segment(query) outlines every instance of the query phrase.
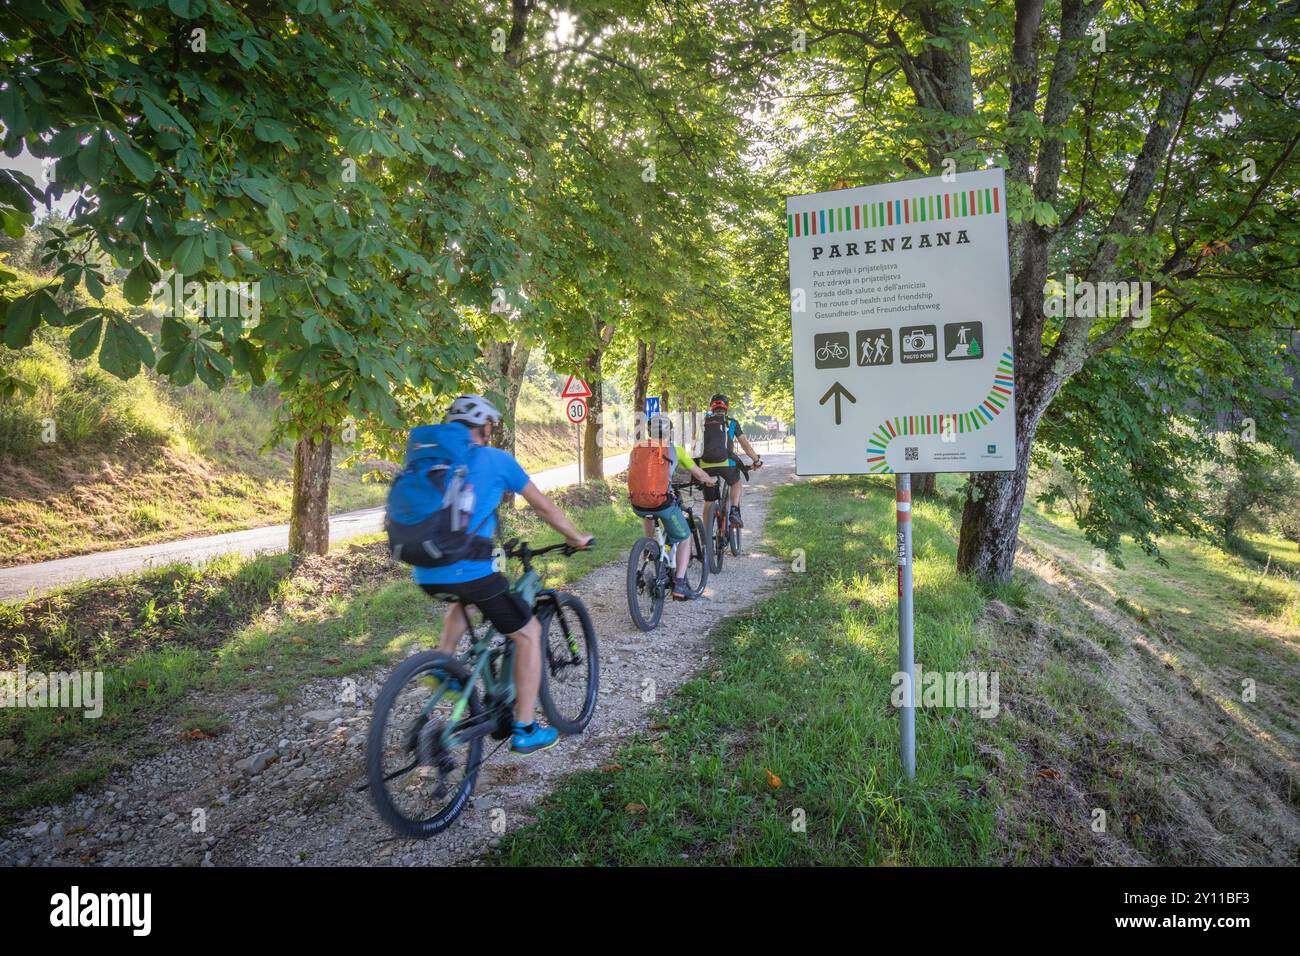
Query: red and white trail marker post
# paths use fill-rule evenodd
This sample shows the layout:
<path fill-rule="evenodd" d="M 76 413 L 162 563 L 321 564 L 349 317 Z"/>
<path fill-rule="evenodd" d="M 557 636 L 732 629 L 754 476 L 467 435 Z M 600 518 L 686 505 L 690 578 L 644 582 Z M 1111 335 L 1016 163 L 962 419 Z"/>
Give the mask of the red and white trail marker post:
<path fill-rule="evenodd" d="M 560 394 L 561 399 L 567 399 L 566 415 L 575 428 L 576 455 L 579 484 L 583 481 L 583 473 L 581 427 L 587 416 L 586 398 L 591 397 L 592 393 L 586 382 L 570 374 Z"/>
<path fill-rule="evenodd" d="M 911 473 L 1014 471 L 1017 445 L 1014 402 L 1014 374 L 1004 172 L 997 168 L 787 198 L 786 204 L 790 276 L 795 418 L 797 422 L 796 471 L 799 475 L 894 474 L 896 483 L 899 608 L 899 673 L 904 694 L 900 714 L 900 759 L 908 779 L 915 774 L 915 714 Z"/>
<path fill-rule="evenodd" d="M 897 526 L 899 671 L 905 674 L 909 691 L 899 712 L 900 726 L 900 755 L 909 780 L 915 776 L 915 726 L 912 538 L 910 473 L 898 473 L 896 477 L 896 522 Z"/>

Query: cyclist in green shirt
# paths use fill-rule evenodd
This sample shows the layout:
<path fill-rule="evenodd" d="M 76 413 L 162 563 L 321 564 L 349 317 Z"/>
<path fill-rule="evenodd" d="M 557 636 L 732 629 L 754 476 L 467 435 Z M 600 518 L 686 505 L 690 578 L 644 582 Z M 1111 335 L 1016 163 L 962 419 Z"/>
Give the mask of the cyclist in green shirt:
<path fill-rule="evenodd" d="M 683 572 L 674 577 L 672 599 L 683 601 L 689 599 L 684 573 L 690 562 L 692 547 L 690 531 L 673 486 L 682 482 L 688 476 L 703 484 L 713 484 L 720 480 L 711 477 L 698 466 L 683 446 L 672 444 L 672 420 L 663 414 L 651 418 L 648 423 L 648 434 L 650 439 L 665 442 L 672 467 L 670 478 L 671 501 L 658 510 L 633 509 L 643 520 L 645 536 L 654 538 L 654 523 L 651 517 L 656 517 L 663 522 L 668 542 L 676 547 L 674 565 Z"/>

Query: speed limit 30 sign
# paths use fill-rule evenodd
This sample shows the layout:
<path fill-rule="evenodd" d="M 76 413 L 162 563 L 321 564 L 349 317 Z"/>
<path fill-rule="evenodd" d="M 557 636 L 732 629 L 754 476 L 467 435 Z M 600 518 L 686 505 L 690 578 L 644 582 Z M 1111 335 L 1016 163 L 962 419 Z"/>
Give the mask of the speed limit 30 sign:
<path fill-rule="evenodd" d="M 569 401 L 566 410 L 567 418 L 571 423 L 578 424 L 585 420 L 587 413 L 587 407 L 583 398 L 574 398 Z"/>

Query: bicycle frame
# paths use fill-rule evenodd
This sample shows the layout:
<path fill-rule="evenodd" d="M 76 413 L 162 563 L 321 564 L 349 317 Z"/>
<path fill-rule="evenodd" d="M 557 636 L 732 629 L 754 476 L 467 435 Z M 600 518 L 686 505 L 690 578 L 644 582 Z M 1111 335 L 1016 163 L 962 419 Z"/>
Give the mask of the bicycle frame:
<path fill-rule="evenodd" d="M 443 730 L 445 746 L 467 743 L 476 738 L 490 735 L 495 728 L 496 707 L 513 707 L 516 696 L 514 677 L 514 641 L 508 635 L 501 635 L 489 623 L 481 637 L 476 637 L 473 623 L 465 611 L 471 646 L 462 660 L 470 671 L 469 679 L 461 693 Z M 534 616 L 541 622 L 543 631 L 559 607 L 554 589 L 542 589 L 540 574 L 530 566 L 511 588 L 531 606 Z M 471 721 L 462 721 L 469 699 L 469 692 L 481 679 L 487 699 L 491 699 L 493 707 Z M 567 642 L 573 651 L 573 639 L 566 622 L 561 617 Z M 426 714 L 442 698 L 441 692 L 426 705 Z M 494 642 L 496 637 L 502 638 L 502 645 Z"/>

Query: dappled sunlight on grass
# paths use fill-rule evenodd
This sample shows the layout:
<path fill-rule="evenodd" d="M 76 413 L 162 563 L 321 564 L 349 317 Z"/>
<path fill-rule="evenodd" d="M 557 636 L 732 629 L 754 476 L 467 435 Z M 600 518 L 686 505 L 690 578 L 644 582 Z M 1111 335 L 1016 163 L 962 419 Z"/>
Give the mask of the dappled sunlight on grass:
<path fill-rule="evenodd" d="M 806 573 L 786 576 L 787 588 L 721 630 L 717 643 L 718 670 L 688 683 L 675 694 L 667 712 L 668 733 L 652 743 L 635 743 L 619 754 L 620 773 L 577 778 L 561 789 L 538 828 L 517 834 L 508 851 L 515 862 L 548 862 L 562 832 L 566 858 L 576 851 L 578 862 L 663 863 L 688 848 L 693 862 L 746 864 L 838 863 L 850 865 L 969 862 L 983 857 L 994 823 L 969 776 L 953 777 L 952 768 L 973 766 L 974 750 L 967 716 L 919 714 L 917 731 L 928 760 L 913 784 L 904 779 L 898 757 L 896 713 L 890 704 L 890 678 L 897 665 L 892 491 L 854 479 L 821 479 L 778 488 L 766 530 L 775 552 L 806 551 Z M 933 614 L 957 613 L 952 623 L 930 622 L 938 637 L 924 651 L 934 666 L 955 667 L 975 646 L 970 622 L 981 601 L 977 587 L 964 584 L 965 600 Z M 807 834 L 791 839 L 790 808 L 803 807 L 810 821 Z M 634 800 L 650 809 L 632 821 L 620 808 Z"/>

